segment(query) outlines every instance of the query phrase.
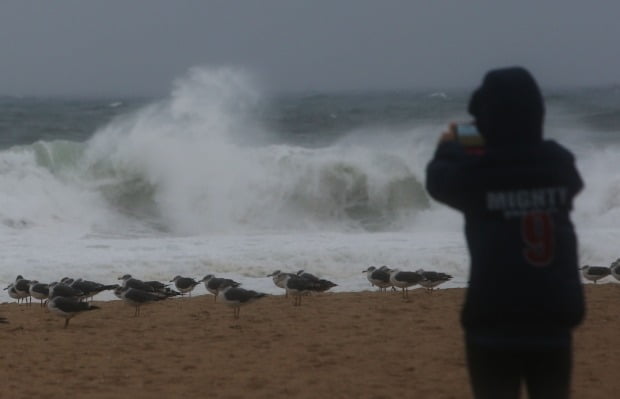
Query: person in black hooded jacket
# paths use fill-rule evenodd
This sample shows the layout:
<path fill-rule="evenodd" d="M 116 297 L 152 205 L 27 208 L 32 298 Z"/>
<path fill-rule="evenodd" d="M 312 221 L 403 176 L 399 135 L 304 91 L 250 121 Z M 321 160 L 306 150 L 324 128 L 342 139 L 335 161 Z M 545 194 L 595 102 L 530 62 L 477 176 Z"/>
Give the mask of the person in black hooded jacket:
<path fill-rule="evenodd" d="M 544 102 L 537 84 L 528 71 L 520 67 L 493 70 L 487 73 L 481 86 L 472 95 L 468 109 L 484 142 L 483 146 L 473 149 L 460 140 L 454 124 L 442 136 L 433 158 L 427 166 L 426 187 L 431 197 L 464 213 L 466 239 L 471 261 L 468 287 L 461 315 L 471 384 L 476 398 L 518 398 L 522 381 L 526 384 L 530 398 L 567 398 L 569 394 L 572 359 L 571 339 L 573 330 L 584 318 L 584 296 L 578 270 L 577 237 L 570 216 L 574 198 L 583 186 L 573 155 L 555 141 L 543 139 Z"/>

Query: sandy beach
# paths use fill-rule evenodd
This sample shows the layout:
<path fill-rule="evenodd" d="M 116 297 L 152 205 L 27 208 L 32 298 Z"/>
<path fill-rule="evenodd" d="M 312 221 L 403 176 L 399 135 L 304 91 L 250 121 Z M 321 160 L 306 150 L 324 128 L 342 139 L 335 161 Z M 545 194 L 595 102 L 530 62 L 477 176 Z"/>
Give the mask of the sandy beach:
<path fill-rule="evenodd" d="M 406 301 L 397 293 L 363 292 L 322 294 L 303 298 L 302 306 L 294 307 L 290 298 L 272 295 L 241 309 L 240 319 L 234 320 L 232 309 L 214 302 L 211 295 L 175 299 L 144 306 L 139 317 L 134 317 L 134 309 L 120 301 L 95 302 L 101 309 L 77 315 L 64 330 L 64 320 L 40 308 L 38 302 L 31 305 L 0 304 L 0 312 L 10 323 L 0 325 L 0 350 L 1 398 L 114 398 L 191 397 L 231 398 L 470 398 L 460 327 L 458 320 L 464 289 L 441 289 L 431 294 L 417 288 Z M 588 309 L 587 321 L 576 331 L 573 398 L 613 398 L 620 389 L 617 373 L 620 362 L 620 350 L 613 343 L 620 328 L 620 315 L 615 306 L 620 296 L 620 284 L 586 285 Z"/>

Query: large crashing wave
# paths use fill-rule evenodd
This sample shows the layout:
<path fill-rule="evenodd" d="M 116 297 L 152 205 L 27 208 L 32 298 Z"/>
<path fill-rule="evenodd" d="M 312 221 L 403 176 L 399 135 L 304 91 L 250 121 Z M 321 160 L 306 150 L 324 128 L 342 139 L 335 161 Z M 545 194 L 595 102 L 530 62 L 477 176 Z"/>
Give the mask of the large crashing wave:
<path fill-rule="evenodd" d="M 288 144 L 274 144 L 271 135 L 282 132 L 269 132 L 256 117 L 256 108 L 261 99 L 250 78 L 244 73 L 228 69 L 213 70 L 196 68 L 175 82 L 170 97 L 117 119 L 101 129 L 88 142 L 53 141 L 13 147 L 0 152 L 0 227 L 21 228 L 56 226 L 62 224 L 84 231 L 100 230 L 126 233 L 135 229 L 185 234 L 216 232 L 288 231 L 383 231 L 416 230 L 458 231 L 461 225 L 458 213 L 429 200 L 423 188 L 424 168 L 432 154 L 441 126 L 422 126 L 399 130 L 370 126 L 350 132 L 326 147 L 308 148 L 296 145 L 292 139 Z M 552 109 L 547 133 L 573 149 L 587 187 L 577 199 L 574 220 L 581 231 L 596 229 L 615 232 L 620 224 L 620 179 L 617 141 L 597 143 L 591 126 L 566 125 L 560 111 Z"/>
<path fill-rule="evenodd" d="M 407 228 L 416 212 L 429 207 L 409 137 L 406 146 L 387 135 L 381 141 L 363 140 L 363 133 L 328 147 L 311 149 L 287 144 L 269 144 L 269 133 L 255 120 L 253 112 L 260 99 L 247 74 L 228 69 L 212 70 L 197 68 L 177 81 L 169 98 L 118 119 L 101 129 L 87 143 L 57 142 L 41 142 L 2 153 L 4 167 L 33 181 L 33 187 L 4 193 L 16 203 L 29 199 L 33 204 L 1 211 L 6 224 L 37 224 L 46 219 L 115 229 L 126 228 L 123 221 L 139 222 L 145 226 L 178 234 L 276 230 L 390 230 Z M 6 160 L 19 153 L 22 163 L 7 164 Z"/>

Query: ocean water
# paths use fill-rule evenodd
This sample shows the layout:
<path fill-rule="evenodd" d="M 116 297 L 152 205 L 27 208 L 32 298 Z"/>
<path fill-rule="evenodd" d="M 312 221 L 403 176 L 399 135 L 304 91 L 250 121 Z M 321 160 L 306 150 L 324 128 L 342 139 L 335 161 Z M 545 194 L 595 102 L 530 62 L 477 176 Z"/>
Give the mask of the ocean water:
<path fill-rule="evenodd" d="M 431 200 L 424 190 L 424 169 L 433 152 L 439 134 L 448 122 L 465 120 L 469 91 L 448 89 L 388 92 L 310 93 L 267 95 L 246 74 L 232 69 L 195 69 L 173 82 L 169 96 L 155 99 L 93 98 L 0 98 L 0 283 L 6 286 L 18 275 L 48 283 L 69 275 L 111 284 L 126 272 L 143 279 L 167 281 L 177 274 L 200 278 L 208 273 L 240 280 L 246 287 L 270 293 L 282 293 L 266 275 L 278 269 L 291 272 L 303 269 L 340 284 L 334 291 L 354 291 L 371 289 L 362 271 L 371 265 L 385 265 L 406 270 L 438 270 L 455 276 L 445 287 L 466 286 L 468 265 L 461 215 Z M 620 256 L 620 88 L 545 90 L 547 105 L 546 135 L 574 150 L 587 187 L 577 199 L 573 219 L 578 229 L 581 263 L 607 265 Z M 5 290 L 1 292 L 0 301 L 9 300 Z M 195 294 L 206 293 L 201 285 Z"/>

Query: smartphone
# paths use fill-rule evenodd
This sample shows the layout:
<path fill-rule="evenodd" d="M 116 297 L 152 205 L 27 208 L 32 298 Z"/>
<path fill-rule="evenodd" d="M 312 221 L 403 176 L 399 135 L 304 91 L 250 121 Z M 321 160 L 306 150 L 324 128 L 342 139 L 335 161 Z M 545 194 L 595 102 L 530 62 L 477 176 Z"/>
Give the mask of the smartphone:
<path fill-rule="evenodd" d="M 463 145 L 469 147 L 479 147 L 484 145 L 484 138 L 480 134 L 474 124 L 457 124 L 455 130 L 457 141 Z"/>

